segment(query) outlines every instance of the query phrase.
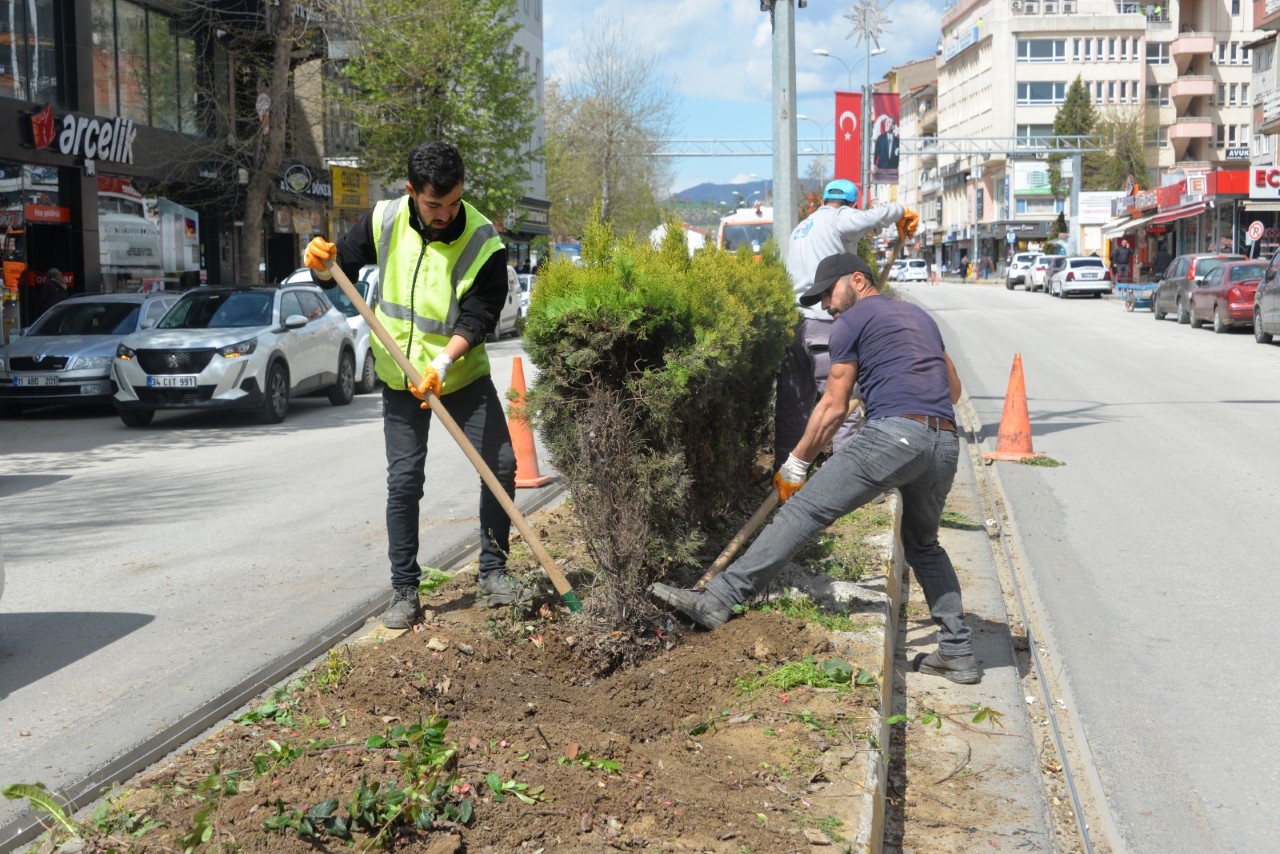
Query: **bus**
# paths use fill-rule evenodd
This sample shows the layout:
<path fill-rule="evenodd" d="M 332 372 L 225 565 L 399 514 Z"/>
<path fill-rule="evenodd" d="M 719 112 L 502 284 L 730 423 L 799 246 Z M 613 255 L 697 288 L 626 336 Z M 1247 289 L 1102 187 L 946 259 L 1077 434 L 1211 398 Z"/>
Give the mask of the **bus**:
<path fill-rule="evenodd" d="M 736 252 L 741 245 L 750 246 L 757 261 L 760 257 L 761 249 L 766 241 L 773 236 L 773 210 L 771 206 L 754 205 L 756 206 L 739 208 L 732 213 L 721 218 L 717 233 L 716 246 L 724 251 Z"/>

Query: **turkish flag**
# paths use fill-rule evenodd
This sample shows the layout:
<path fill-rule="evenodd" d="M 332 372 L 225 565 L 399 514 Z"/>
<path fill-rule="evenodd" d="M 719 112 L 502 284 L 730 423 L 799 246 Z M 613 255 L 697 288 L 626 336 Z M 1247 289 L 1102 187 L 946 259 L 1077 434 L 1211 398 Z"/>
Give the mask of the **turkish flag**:
<path fill-rule="evenodd" d="M 32 116 L 31 123 L 35 148 L 40 149 L 48 148 L 53 142 L 56 134 L 56 125 L 53 115 L 52 104 L 48 103 L 39 111 Z"/>
<path fill-rule="evenodd" d="M 835 178 L 851 180 L 854 184 L 859 186 L 860 196 L 864 197 L 861 171 L 862 161 L 861 94 L 857 93 L 836 91 L 835 96 Z"/>

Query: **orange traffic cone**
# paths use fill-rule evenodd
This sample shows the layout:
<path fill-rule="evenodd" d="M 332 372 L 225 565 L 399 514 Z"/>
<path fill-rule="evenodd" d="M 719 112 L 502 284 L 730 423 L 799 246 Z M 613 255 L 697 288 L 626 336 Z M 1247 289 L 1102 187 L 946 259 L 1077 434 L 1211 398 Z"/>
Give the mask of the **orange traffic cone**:
<path fill-rule="evenodd" d="M 509 430 L 517 460 L 516 479 L 516 488 L 536 488 L 544 486 L 554 479 L 550 476 L 544 476 L 540 473 L 534 438 L 523 411 L 524 407 L 526 388 L 521 357 L 515 356 L 512 368 L 512 386 L 517 394 L 509 407 Z"/>
<path fill-rule="evenodd" d="M 1021 461 L 1029 458 L 1045 456 L 1033 451 L 1021 359 L 1020 354 L 1015 354 L 999 429 L 996 451 L 982 455 L 987 460 Z"/>

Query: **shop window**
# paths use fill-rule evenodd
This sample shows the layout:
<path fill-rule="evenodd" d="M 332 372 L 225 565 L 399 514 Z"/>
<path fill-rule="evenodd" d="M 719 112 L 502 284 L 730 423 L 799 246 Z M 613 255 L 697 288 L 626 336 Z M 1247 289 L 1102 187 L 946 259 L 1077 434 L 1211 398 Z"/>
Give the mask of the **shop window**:
<path fill-rule="evenodd" d="M 147 68 L 147 26 L 145 9 L 132 3 L 122 3 L 117 4 L 117 53 L 119 113 L 121 117 L 144 124 L 148 123 L 149 115 Z"/>
<path fill-rule="evenodd" d="M 55 24 L 55 0 L 0 0 L 0 95 L 35 102 L 52 102 L 63 107 L 59 94 L 59 39 Z"/>
<path fill-rule="evenodd" d="M 197 54 L 194 39 L 181 35 L 171 17 L 126 0 L 93 0 L 93 42 L 95 85 L 94 102 L 95 112 L 100 115 L 114 115 L 160 128 L 192 134 L 199 132 L 196 105 L 196 82 Z"/>
<path fill-rule="evenodd" d="M 94 95 L 94 111 L 97 115 L 116 116 L 118 107 L 116 84 L 117 77 L 116 60 L 116 26 L 114 1 L 110 0 L 94 0 L 92 7 L 92 28 Z"/>

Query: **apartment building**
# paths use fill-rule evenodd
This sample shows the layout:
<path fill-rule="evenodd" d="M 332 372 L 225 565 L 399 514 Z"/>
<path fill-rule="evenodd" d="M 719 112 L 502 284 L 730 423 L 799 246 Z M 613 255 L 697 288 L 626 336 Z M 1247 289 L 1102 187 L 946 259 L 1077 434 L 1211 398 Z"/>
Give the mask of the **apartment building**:
<path fill-rule="evenodd" d="M 1073 81 L 1079 76 L 1103 117 L 1142 116 L 1149 128 L 1150 156 L 1147 176 L 1134 176 L 1136 186 L 1113 206 L 1114 219 L 1105 226 L 1068 234 L 1074 248 L 1120 239 L 1132 242 L 1141 260 L 1153 252 L 1155 241 L 1168 238 L 1172 252 L 1235 244 L 1247 176 L 1252 116 L 1250 46 L 1264 34 L 1253 28 L 1254 10 L 1238 0 L 1181 0 L 1159 5 L 1117 0 L 956 0 L 943 15 L 937 67 L 938 134 L 944 138 L 991 139 L 990 150 L 965 155 L 938 154 L 935 165 L 941 182 L 942 230 L 933 236 L 947 263 L 988 256 L 1002 263 L 1011 252 L 1042 247 L 1059 213 L 1069 214 L 1067 203 L 1048 183 L 1048 160 L 1032 151 L 1020 151 L 1037 138 L 1051 136 L 1054 117 Z M 1168 186 L 1161 196 L 1139 194 Z"/>

